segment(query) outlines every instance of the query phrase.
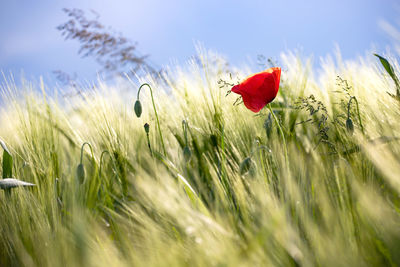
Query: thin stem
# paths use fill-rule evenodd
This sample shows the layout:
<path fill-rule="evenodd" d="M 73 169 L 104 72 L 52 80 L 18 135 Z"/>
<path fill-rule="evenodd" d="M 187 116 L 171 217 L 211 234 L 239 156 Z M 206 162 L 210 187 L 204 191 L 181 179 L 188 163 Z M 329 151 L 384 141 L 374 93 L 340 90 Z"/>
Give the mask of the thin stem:
<path fill-rule="evenodd" d="M 221 142 L 221 156 L 222 160 L 221 164 L 222 170 L 224 170 L 225 158 L 225 132 L 224 125 L 222 125 Z"/>
<path fill-rule="evenodd" d="M 116 165 L 114 160 L 111 154 L 108 150 L 104 150 L 101 154 L 100 158 L 99 169 L 99 177 L 101 189 L 104 191 L 102 179 L 102 165 L 103 159 L 105 154 L 108 154 L 112 163 L 113 167 L 113 169 L 118 179 L 120 180 L 119 177 Z M 110 184 L 106 183 L 107 186 Z M 106 180 L 105 182 L 107 182 Z"/>
<path fill-rule="evenodd" d="M 55 178 L 54 187 L 55 199 L 58 205 L 60 204 L 61 200 L 59 200 L 59 179 L 57 178 Z"/>
<path fill-rule="evenodd" d="M 288 156 L 287 149 L 286 141 L 285 138 L 284 133 L 280 124 L 280 123 L 277 118 L 273 112 L 273 111 L 270 104 L 268 104 L 268 108 L 274 119 L 277 125 L 282 139 L 283 145 L 284 154 L 285 158 L 285 168 L 287 177 L 289 177 L 290 173 Z M 284 199 L 288 199 L 287 194 L 287 190 L 283 189 L 287 187 L 285 186 L 286 182 L 286 179 L 282 179 L 282 183 L 279 187 L 280 194 Z"/>
<path fill-rule="evenodd" d="M 104 150 L 101 154 L 100 158 L 99 169 L 99 177 L 101 180 L 102 165 L 103 158 L 104 154 L 108 153 L 107 154 L 111 157 L 111 156 L 108 150 Z"/>
<path fill-rule="evenodd" d="M 148 86 L 150 90 L 151 95 L 152 103 L 156 118 L 157 126 L 158 126 L 158 130 L 162 145 L 164 156 L 166 156 L 166 151 L 162 134 L 159 121 L 158 115 L 155 104 L 153 94 L 152 89 L 148 83 L 144 83 L 139 87 L 137 95 L 137 100 L 139 100 L 140 92 L 142 87 L 144 86 Z"/>
<path fill-rule="evenodd" d="M 262 155 L 262 150 L 264 150 L 268 153 L 271 153 L 271 150 L 266 146 L 262 145 L 258 145 L 255 149 L 254 148 L 250 155 L 250 158 L 254 157 L 254 156 L 258 151 L 259 153 L 260 160 L 262 167 L 262 171 L 263 169 L 264 176 L 267 180 L 268 185 L 269 183 L 269 182 L 267 174 L 265 167 L 263 153 Z"/>
<path fill-rule="evenodd" d="M 271 151 L 267 146 L 261 145 L 262 146 L 258 146 L 251 152 L 250 156 L 251 154 L 251 157 L 253 157 L 255 153 L 261 150 L 265 150 L 267 153 L 271 153 Z"/>
<path fill-rule="evenodd" d="M 100 162 L 99 177 L 101 177 L 102 163 L 103 155 L 107 153 L 109 156 L 113 165 L 113 168 L 118 178 L 118 174 L 116 165 L 114 160 L 112 156 L 111 157 L 111 153 L 107 150 L 104 150 L 101 154 L 100 158 Z"/>
<path fill-rule="evenodd" d="M 185 143 L 186 146 L 188 146 L 187 130 L 187 123 L 184 119 L 182 122 L 182 127 L 184 135 Z"/>
<path fill-rule="evenodd" d="M 288 168 L 288 158 L 286 142 L 285 138 L 284 133 L 280 124 L 280 123 L 274 113 L 272 109 L 270 104 L 268 104 L 268 108 L 274 119 L 278 127 L 282 140 L 284 148 L 285 160 Z"/>
<path fill-rule="evenodd" d="M 81 147 L 81 154 L 80 161 L 81 165 L 83 162 L 83 158 L 84 146 L 87 145 L 88 145 L 91 151 L 92 159 L 93 160 L 94 160 L 94 156 L 92 147 L 90 143 L 88 142 L 84 142 Z"/>
<path fill-rule="evenodd" d="M 348 104 L 347 114 L 347 118 L 350 118 L 350 112 L 351 102 L 353 98 L 353 96 L 351 96 L 349 101 Z"/>
<path fill-rule="evenodd" d="M 146 133 L 147 141 L 149 150 L 151 155 L 153 155 L 150 141 L 149 134 L 150 133 Z"/>
<path fill-rule="evenodd" d="M 100 192 L 103 193 L 105 191 L 103 186 L 102 177 L 102 163 L 104 154 L 108 153 L 107 154 L 111 157 L 111 156 L 108 150 L 104 150 L 101 154 L 100 158 L 99 167 L 99 174 L 100 190 L 102 190 L 97 192 L 99 198 L 99 194 Z"/>
<path fill-rule="evenodd" d="M 352 96 L 349 101 L 348 106 L 348 118 L 350 118 L 350 109 L 351 101 L 354 99 L 356 103 L 357 114 L 358 116 L 359 122 L 361 129 L 361 130 L 364 135 L 364 128 L 362 123 L 360 114 L 359 110 L 359 106 L 358 101 L 355 96 Z"/>

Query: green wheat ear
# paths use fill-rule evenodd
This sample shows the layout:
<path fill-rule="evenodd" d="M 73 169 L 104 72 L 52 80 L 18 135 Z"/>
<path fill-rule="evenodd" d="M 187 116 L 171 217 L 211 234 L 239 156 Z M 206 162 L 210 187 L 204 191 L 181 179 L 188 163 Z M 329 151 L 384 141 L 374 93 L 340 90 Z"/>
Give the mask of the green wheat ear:
<path fill-rule="evenodd" d="M 158 115 L 154 100 L 153 93 L 153 91 L 151 87 L 148 83 L 143 83 L 139 88 L 137 94 L 137 98 L 135 103 L 134 108 L 135 113 L 138 118 L 141 116 L 142 112 L 142 106 L 140 100 L 140 95 L 141 89 L 145 86 L 147 86 L 149 88 L 151 96 L 152 103 L 156 119 L 158 130 L 159 135 L 162 146 L 164 156 L 166 156 L 166 151 L 164 143 L 164 141 L 161 129 Z M 130 76 L 126 76 L 131 83 L 133 83 L 129 77 Z"/>
<path fill-rule="evenodd" d="M 12 176 L 13 157 L 12 156 L 6 145 L 4 141 L 0 139 L 0 144 L 4 151 L 3 152 L 3 160 L 2 164 L 3 170 L 3 178 L 11 178 Z"/>

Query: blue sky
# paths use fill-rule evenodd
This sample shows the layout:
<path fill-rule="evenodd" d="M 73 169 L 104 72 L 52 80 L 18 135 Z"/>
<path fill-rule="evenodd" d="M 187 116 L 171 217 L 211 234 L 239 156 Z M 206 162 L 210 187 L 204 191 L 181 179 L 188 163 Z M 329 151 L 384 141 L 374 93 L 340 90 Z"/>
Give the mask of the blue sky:
<path fill-rule="evenodd" d="M 138 49 L 145 54 L 149 54 L 151 60 L 161 66 L 176 60 L 183 62 L 195 53 L 195 43 L 199 41 L 207 48 L 212 49 L 224 55 L 235 65 L 243 64 L 250 58 L 256 59 L 259 54 L 277 58 L 282 51 L 300 49 L 304 56 L 313 55 L 317 58 L 333 52 L 337 43 L 345 59 L 354 58 L 373 48 L 376 52 L 383 52 L 393 39 L 379 26 L 385 21 L 399 25 L 400 3 L 396 0 L 280 0 L 271 1 L 251 0 L 244 1 L 210 0 L 195 1 L 191 0 L 130 0 L 91 0 L 85 1 L 43 0 L 39 1 L 25 0 L 0 0 L 0 70 L 13 73 L 17 79 L 22 70 L 27 78 L 43 76 L 48 80 L 54 78 L 51 71 L 59 69 L 71 73 L 76 72 L 81 78 L 93 79 L 99 66 L 90 58 L 82 58 L 77 54 L 79 46 L 75 40 L 65 41 L 55 27 L 68 19 L 61 8 L 80 8 L 87 11 L 92 9 L 99 13 L 101 22 L 112 27 L 134 41 L 138 42 Z"/>

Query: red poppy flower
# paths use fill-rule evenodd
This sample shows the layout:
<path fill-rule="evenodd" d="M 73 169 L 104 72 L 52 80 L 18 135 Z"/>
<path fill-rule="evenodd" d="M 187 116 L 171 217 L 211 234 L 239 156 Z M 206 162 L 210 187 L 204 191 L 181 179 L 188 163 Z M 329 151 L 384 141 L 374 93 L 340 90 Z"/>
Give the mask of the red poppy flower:
<path fill-rule="evenodd" d="M 231 90 L 233 92 L 241 95 L 245 106 L 249 109 L 254 112 L 259 112 L 264 106 L 272 101 L 276 96 L 278 92 L 280 80 L 281 72 L 281 68 L 277 67 L 273 67 L 275 68 L 270 68 L 262 72 L 252 75 L 247 78 L 241 83 L 233 87 Z"/>

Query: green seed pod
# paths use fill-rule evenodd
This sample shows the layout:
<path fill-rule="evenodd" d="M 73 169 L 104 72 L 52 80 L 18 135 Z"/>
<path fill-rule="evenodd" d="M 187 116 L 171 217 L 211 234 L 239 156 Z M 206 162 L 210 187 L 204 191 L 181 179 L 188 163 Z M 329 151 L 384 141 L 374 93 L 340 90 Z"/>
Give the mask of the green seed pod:
<path fill-rule="evenodd" d="M 218 140 L 216 135 L 212 134 L 211 136 L 210 134 L 210 139 L 211 143 L 214 147 L 218 147 Z"/>
<path fill-rule="evenodd" d="M 250 171 L 251 167 L 252 169 L 253 162 L 251 158 L 249 157 L 248 157 L 244 159 L 240 165 L 240 171 L 239 169 L 240 175 L 243 175 Z"/>
<path fill-rule="evenodd" d="M 150 126 L 148 123 L 145 123 L 144 126 L 145 131 L 148 135 L 149 134 Z"/>
<path fill-rule="evenodd" d="M 346 120 L 346 128 L 350 135 L 352 135 L 354 131 L 354 126 L 352 121 L 350 117 Z"/>
<path fill-rule="evenodd" d="M 77 170 L 77 179 L 80 184 L 84 184 L 83 183 L 85 179 L 85 171 L 84 166 L 82 163 L 78 165 Z"/>
<path fill-rule="evenodd" d="M 138 118 L 141 116 L 142 112 L 142 106 L 140 100 L 138 100 L 140 99 L 136 100 L 134 107 L 134 109 L 135 113 Z"/>
<path fill-rule="evenodd" d="M 187 146 L 185 146 L 183 150 L 183 154 L 186 162 L 190 161 L 191 155 L 191 151 L 189 147 Z"/>

